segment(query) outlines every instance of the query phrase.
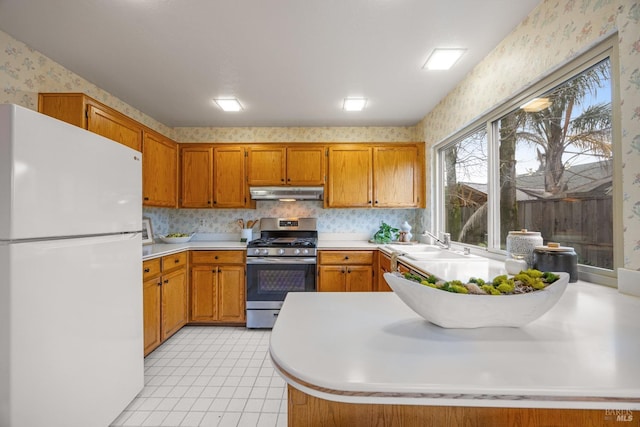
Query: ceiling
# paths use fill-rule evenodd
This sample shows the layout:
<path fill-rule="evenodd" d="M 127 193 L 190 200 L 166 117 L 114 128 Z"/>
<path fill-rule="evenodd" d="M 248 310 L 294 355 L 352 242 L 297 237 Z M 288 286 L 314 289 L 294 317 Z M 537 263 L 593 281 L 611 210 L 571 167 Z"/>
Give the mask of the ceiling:
<path fill-rule="evenodd" d="M 132 106 L 168 126 L 411 126 L 420 121 L 480 61 L 526 17 L 540 0 L 158 0 L 0 0 L 0 29 L 35 49 Z M 468 50 L 451 71 L 427 71 L 421 67 L 435 47 L 462 47 Z M 244 109 L 240 112 L 224 113 L 211 100 L 217 97 L 238 97 Z M 344 97 L 367 97 L 367 106 L 362 112 L 344 112 L 342 106 Z"/>

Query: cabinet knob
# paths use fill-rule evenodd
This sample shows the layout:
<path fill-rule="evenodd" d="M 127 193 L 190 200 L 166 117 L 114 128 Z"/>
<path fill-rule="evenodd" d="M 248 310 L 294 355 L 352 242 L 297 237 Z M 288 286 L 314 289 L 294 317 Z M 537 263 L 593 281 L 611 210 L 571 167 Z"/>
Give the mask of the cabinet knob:
<path fill-rule="evenodd" d="M 378 204 L 378 202 L 379 201 L 375 200 L 375 204 Z"/>
<path fill-rule="evenodd" d="M 144 200 L 147 201 L 149 200 L 149 197 L 144 197 Z"/>
<path fill-rule="evenodd" d="M 281 182 L 284 182 L 284 178 L 281 178 Z"/>
<path fill-rule="evenodd" d="M 162 284 L 161 280 L 160 282 L 159 280 L 157 283 L 158 286 L 161 286 Z"/>
<path fill-rule="evenodd" d="M 291 180 L 292 179 L 288 178 L 287 181 L 290 182 Z"/>
<path fill-rule="evenodd" d="M 347 269 L 347 273 L 351 273 L 350 269 Z"/>
<path fill-rule="evenodd" d="M 215 259 L 217 260 L 219 258 L 218 255 L 215 255 L 214 258 Z"/>
<path fill-rule="evenodd" d="M 209 204 L 210 206 L 211 202 L 210 199 L 209 201 L 208 199 L 207 204 Z"/>
<path fill-rule="evenodd" d="M 150 272 L 150 268 L 145 268 L 144 271 L 145 273 L 149 273 Z"/>
<path fill-rule="evenodd" d="M 347 260 L 350 258 L 347 256 L 345 256 L 344 259 Z"/>
<path fill-rule="evenodd" d="M 368 200 L 368 204 L 371 204 L 373 202 L 370 200 Z"/>
<path fill-rule="evenodd" d="M 169 279 L 165 279 L 163 283 L 167 284 L 168 282 L 169 284 Z"/>
<path fill-rule="evenodd" d="M 176 262 L 176 264 L 180 262 L 180 260 L 179 259 L 175 259 L 174 262 L 175 264 Z"/>

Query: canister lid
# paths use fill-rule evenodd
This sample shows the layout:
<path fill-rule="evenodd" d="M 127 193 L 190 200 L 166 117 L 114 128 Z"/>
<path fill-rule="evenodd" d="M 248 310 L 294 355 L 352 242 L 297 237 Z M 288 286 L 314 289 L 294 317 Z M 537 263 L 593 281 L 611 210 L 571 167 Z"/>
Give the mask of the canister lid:
<path fill-rule="evenodd" d="M 520 229 L 522 230 L 514 231 L 509 231 L 508 235 L 529 235 L 540 236 L 540 232 L 536 231 L 529 231 L 526 229 Z"/>
<path fill-rule="evenodd" d="M 550 242 L 545 246 L 536 246 L 535 249 L 537 251 L 559 252 L 573 252 L 574 248 L 572 247 L 560 246 L 560 243 Z"/>

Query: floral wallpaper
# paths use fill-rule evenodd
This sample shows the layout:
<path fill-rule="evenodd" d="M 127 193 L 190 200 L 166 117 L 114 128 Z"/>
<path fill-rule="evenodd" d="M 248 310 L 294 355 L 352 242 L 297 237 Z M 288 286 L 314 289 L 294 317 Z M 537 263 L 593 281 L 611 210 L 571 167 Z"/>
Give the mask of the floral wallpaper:
<path fill-rule="evenodd" d="M 191 128 L 179 127 L 174 129 L 177 142 L 322 142 L 416 142 L 421 140 L 422 135 L 417 127 L 296 127 L 267 127 L 227 128 Z"/>
<path fill-rule="evenodd" d="M 623 263 L 626 268 L 640 270 L 640 2 L 636 0 L 545 0 L 507 37 L 451 92 L 422 120 L 418 127 L 428 145 L 437 143 L 538 81 L 617 31 L 619 54 L 619 74 L 613 76 L 619 80 L 622 135 L 621 141 L 613 142 L 620 144 L 622 159 L 623 215 L 622 219 L 624 255 Z"/>
<path fill-rule="evenodd" d="M 166 234 L 170 232 L 225 233 L 237 234 L 241 231 L 235 220 L 241 218 L 245 221 L 267 217 L 318 217 L 318 233 L 338 233 L 359 234 L 371 237 L 377 230 L 382 221 L 397 228 L 406 220 L 412 227 L 412 232 L 415 236 L 423 230 L 420 225 L 421 215 L 421 209 L 323 209 L 321 201 L 280 202 L 276 201 L 257 201 L 256 209 L 186 209 L 144 208 L 143 215 L 151 219 L 153 233 L 158 234 Z M 253 233 L 258 233 L 260 226 L 256 226 Z"/>
<path fill-rule="evenodd" d="M 0 103 L 11 103 L 37 110 L 38 92 L 82 92 L 145 125 L 169 137 L 173 137 L 173 130 L 121 101 L 95 85 L 79 76 L 7 34 L 0 30 L 0 86 L 2 90 L 0 94 Z"/>

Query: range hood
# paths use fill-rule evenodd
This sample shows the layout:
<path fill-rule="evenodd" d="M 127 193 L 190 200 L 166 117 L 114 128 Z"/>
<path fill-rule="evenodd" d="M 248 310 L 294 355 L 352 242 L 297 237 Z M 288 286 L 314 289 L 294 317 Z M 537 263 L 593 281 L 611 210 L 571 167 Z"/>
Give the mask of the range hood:
<path fill-rule="evenodd" d="M 284 201 L 307 200 L 323 200 L 324 187 L 301 187 L 279 186 L 273 186 L 271 187 L 250 187 L 250 191 L 251 199 L 256 200 L 279 200 Z"/>

